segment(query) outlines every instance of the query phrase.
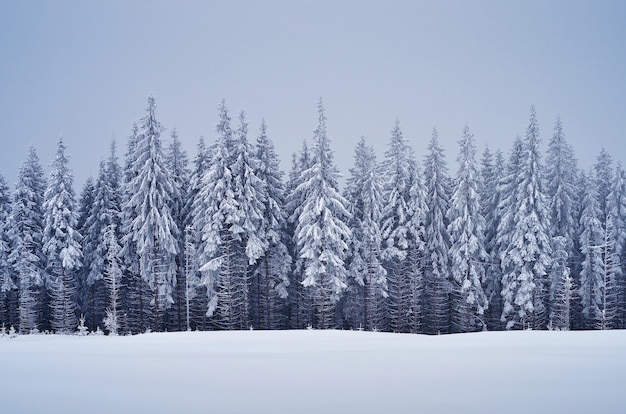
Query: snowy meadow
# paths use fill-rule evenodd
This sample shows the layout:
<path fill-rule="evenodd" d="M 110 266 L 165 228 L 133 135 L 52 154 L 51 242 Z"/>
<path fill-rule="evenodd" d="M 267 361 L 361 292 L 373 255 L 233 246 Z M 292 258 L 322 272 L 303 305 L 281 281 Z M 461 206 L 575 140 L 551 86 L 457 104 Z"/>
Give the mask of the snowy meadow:
<path fill-rule="evenodd" d="M 128 336 L 21 335 L 15 338 L 0 338 L 0 398 L 4 413 L 185 413 L 316 413 L 324 412 L 385 413 L 443 412 L 490 413 L 562 412 L 566 413 L 621 412 L 623 408 L 622 390 L 626 384 L 626 331 L 584 332 L 484 332 L 468 334 L 433 336 L 350 331 L 299 330 L 295 331 L 255 331 L 156 333 Z"/>

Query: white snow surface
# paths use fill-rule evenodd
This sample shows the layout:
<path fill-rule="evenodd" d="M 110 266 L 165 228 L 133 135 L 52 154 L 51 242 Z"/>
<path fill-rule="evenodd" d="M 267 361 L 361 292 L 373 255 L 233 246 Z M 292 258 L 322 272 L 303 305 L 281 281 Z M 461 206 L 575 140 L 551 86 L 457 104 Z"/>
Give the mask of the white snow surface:
<path fill-rule="evenodd" d="M 0 412 L 8 414 L 21 413 L 309 413 L 518 413 L 562 412 L 567 413 L 624 412 L 624 388 L 626 384 L 626 331 L 562 332 L 490 332 L 441 336 L 340 331 L 265 331 L 154 333 L 127 337 L 39 335 L 0 338 Z"/>

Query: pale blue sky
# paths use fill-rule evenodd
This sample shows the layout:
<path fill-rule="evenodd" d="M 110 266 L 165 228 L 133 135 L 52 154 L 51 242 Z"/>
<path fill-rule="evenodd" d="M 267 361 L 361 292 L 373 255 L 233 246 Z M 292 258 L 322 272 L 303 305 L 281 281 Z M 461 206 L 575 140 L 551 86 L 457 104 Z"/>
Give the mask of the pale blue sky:
<path fill-rule="evenodd" d="M 352 163 L 353 147 L 363 133 L 382 157 L 396 116 L 421 161 L 433 126 L 437 127 L 453 174 L 456 142 L 466 121 L 482 149 L 485 143 L 508 151 L 512 139 L 525 131 L 531 103 L 536 105 L 543 143 L 548 142 L 557 113 L 562 117 L 566 134 L 583 166 L 590 166 L 603 145 L 618 160 L 626 161 L 626 2 L 622 1 L 253 1 L 24 1 L 0 0 L 0 170 L 13 188 L 17 171 L 31 143 L 35 145 L 45 167 L 51 163 L 57 138 L 62 134 L 72 157 L 71 162 L 79 187 L 88 175 L 96 174 L 98 161 L 107 155 L 111 137 L 117 137 L 121 157 L 133 122 L 144 114 L 148 94 L 156 95 L 158 116 L 169 134 L 174 125 L 191 157 L 200 134 L 212 142 L 218 102 L 224 97 L 234 117 L 241 107 L 249 113 L 251 138 L 256 137 L 261 117 L 265 117 L 286 171 L 290 166 L 290 154 L 300 148 L 303 139 L 310 139 L 317 120 L 316 101 L 322 95 L 327 110 L 329 133 L 336 151 L 336 159 L 345 174 Z"/>

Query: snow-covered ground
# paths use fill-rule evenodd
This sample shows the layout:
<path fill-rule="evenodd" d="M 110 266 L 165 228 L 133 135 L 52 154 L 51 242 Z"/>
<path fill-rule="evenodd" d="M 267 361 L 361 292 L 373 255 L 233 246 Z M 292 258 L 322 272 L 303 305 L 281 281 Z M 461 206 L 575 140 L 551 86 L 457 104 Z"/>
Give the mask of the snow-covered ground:
<path fill-rule="evenodd" d="M 418 335 L 314 330 L 310 331 L 274 331 L 157 333 L 126 337 L 86 336 L 27 336 L 0 338 L 0 412 L 6 414 L 23 413 L 121 413 L 356 413 L 536 413 L 551 412 L 574 413 L 611 413 L 626 412 L 626 332 L 497 332 L 432 337 Z"/>

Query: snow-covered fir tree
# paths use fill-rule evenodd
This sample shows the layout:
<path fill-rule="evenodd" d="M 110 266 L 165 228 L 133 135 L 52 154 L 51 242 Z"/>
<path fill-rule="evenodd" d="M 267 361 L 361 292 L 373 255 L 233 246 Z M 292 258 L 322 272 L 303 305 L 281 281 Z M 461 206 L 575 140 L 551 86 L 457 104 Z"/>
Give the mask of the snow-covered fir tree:
<path fill-rule="evenodd" d="M 193 168 L 190 174 L 189 184 L 183 214 L 184 218 L 185 268 L 185 306 L 189 308 L 185 312 L 189 311 L 189 319 L 190 328 L 204 330 L 208 328 L 208 319 L 206 315 L 208 306 L 207 287 L 201 284 L 201 274 L 198 270 L 200 266 L 200 257 L 195 253 L 200 251 L 202 243 L 201 221 L 203 212 L 194 210 L 194 204 L 199 203 L 198 199 L 202 186 L 202 179 L 209 166 L 211 157 L 203 137 L 198 140 L 196 156 L 193 161 Z"/>
<path fill-rule="evenodd" d="M 210 165 L 203 178 L 203 186 L 194 209 L 200 217 L 203 244 L 202 251 L 203 258 L 200 270 L 204 273 L 203 282 L 207 287 L 207 293 L 209 300 L 207 315 L 212 316 L 216 325 L 224 329 L 245 329 L 249 327 L 249 287 L 251 268 L 263 254 L 267 247 L 267 243 L 259 232 L 263 215 L 262 210 L 263 197 L 261 180 L 255 175 L 255 162 L 247 138 L 247 122 L 243 110 L 239 118 L 240 124 L 234 134 L 230 127 L 230 117 L 223 100 L 219 109 L 220 120 L 217 126 L 218 137 Z"/>
<path fill-rule="evenodd" d="M 572 147 L 566 141 L 561 120 L 557 118 L 554 128 L 553 135 L 549 143 L 545 170 L 546 194 L 548 198 L 552 225 L 552 235 L 565 237 L 571 240 L 576 237 L 576 227 L 575 218 L 577 197 L 576 184 L 578 170 Z"/>
<path fill-rule="evenodd" d="M 264 239 L 266 248 L 254 273 L 254 302 L 256 302 L 254 315 L 255 327 L 266 329 L 275 329 L 286 326 L 284 318 L 289 285 L 290 285 L 289 274 L 291 267 L 291 258 L 286 244 L 287 236 L 287 221 L 284 197 L 284 186 L 282 182 L 282 175 L 273 142 L 268 138 L 266 125 L 263 119 L 260 129 L 260 133 L 256 142 L 256 167 L 255 174 L 262 183 L 262 220 L 260 224 L 259 233 Z"/>
<path fill-rule="evenodd" d="M 171 178 L 173 191 L 170 195 L 172 201 L 170 206 L 172 215 L 178 229 L 182 233 L 186 227 L 185 206 L 190 180 L 190 173 L 188 167 L 188 160 L 186 152 L 182 148 L 182 144 L 178 136 L 176 129 L 171 132 L 171 140 L 166 150 L 164 159 Z M 173 299 L 174 303 L 168 313 L 168 323 L 169 329 L 181 331 L 185 329 L 185 314 L 186 280 L 184 250 L 185 250 L 185 238 L 179 234 L 178 238 L 178 253 L 175 258 L 176 266 L 176 283 L 173 294 Z"/>
<path fill-rule="evenodd" d="M 586 179 L 586 192 L 583 202 L 580 222 L 581 228 L 580 242 L 583 259 L 580 280 L 579 294 L 582 302 L 582 312 L 586 322 L 585 328 L 609 329 L 614 327 L 617 321 L 617 302 L 618 298 L 617 285 L 617 278 L 620 273 L 619 264 L 619 258 L 616 247 L 616 234 L 613 227 L 614 222 L 609 216 L 603 225 L 602 220 L 603 214 L 600 207 L 599 197 L 595 184 L 598 177 Z"/>
<path fill-rule="evenodd" d="M 388 296 L 387 291 L 387 273 L 382 264 L 382 234 L 381 225 L 384 202 L 383 195 L 383 185 L 379 168 L 377 164 L 374 149 L 366 144 L 365 138 L 361 137 L 354 154 L 354 165 L 350 170 L 350 176 L 347 181 L 346 198 L 349 204 L 351 216 L 350 225 L 352 233 L 348 262 L 348 289 L 345 297 L 344 316 L 352 328 L 361 328 L 367 330 L 379 329 L 382 321 L 382 299 Z"/>
<path fill-rule="evenodd" d="M 118 242 L 117 225 L 114 223 L 109 223 L 103 230 L 101 249 L 103 254 L 103 278 L 107 294 L 107 305 L 103 322 L 104 326 L 108 331 L 110 335 L 116 335 L 120 332 L 122 325 L 121 293 L 122 270 L 120 256 L 121 247 Z"/>
<path fill-rule="evenodd" d="M 152 310 L 152 329 L 158 331 L 164 327 L 164 312 L 173 302 L 173 293 L 176 283 L 176 264 L 175 259 L 178 252 L 178 240 L 179 230 L 173 218 L 171 208 L 174 189 L 171 176 L 164 162 L 160 136 L 162 128 L 155 115 L 156 105 L 154 98 L 150 97 L 148 101 L 147 114 L 140 122 L 134 150 L 134 159 L 137 166 L 136 173 L 127 184 L 130 195 L 126 209 L 134 213 L 131 217 L 130 236 L 136 246 L 139 265 L 139 277 L 150 287 L 151 295 L 150 306 Z"/>
<path fill-rule="evenodd" d="M 51 326 L 52 330 L 58 333 L 67 333 L 75 331 L 78 323 L 76 296 L 76 280 L 75 273 L 82 265 L 82 251 L 80 243 L 81 236 L 77 229 L 77 214 L 75 206 L 75 196 L 73 188 L 73 176 L 68 166 L 69 160 L 63 140 L 59 139 L 57 146 L 57 152 L 48 181 L 43 208 L 44 225 L 43 242 L 43 251 L 47 259 L 46 274 L 46 284 L 50 297 L 50 306 Z"/>
<path fill-rule="evenodd" d="M 103 259 L 101 255 L 102 251 L 99 247 L 101 243 L 102 231 L 111 219 L 109 215 L 111 208 L 110 202 L 111 198 L 111 192 L 106 174 L 106 164 L 101 160 L 99 174 L 91 196 L 91 203 L 86 223 L 81 227 L 83 239 L 83 267 L 87 269 L 80 272 L 84 277 L 80 284 L 82 303 L 81 313 L 85 319 L 85 324 L 89 329 L 94 330 L 101 325 L 104 315 L 106 305 L 105 300 L 105 289 L 103 277 Z M 83 193 L 84 198 L 89 196 Z M 119 203 L 117 209 L 119 216 Z"/>
<path fill-rule="evenodd" d="M 238 261 L 239 271 L 241 275 L 243 300 L 242 315 L 242 328 L 250 327 L 250 283 L 252 278 L 254 267 L 262 256 L 266 253 L 269 246 L 269 241 L 263 225 L 265 198 L 265 183 L 255 174 L 258 170 L 256 157 L 253 149 L 247 140 L 248 124 L 244 110 L 239 113 L 239 126 L 234 134 L 233 163 L 231 169 L 233 175 L 235 196 L 239 212 L 240 222 L 236 224 L 238 236 L 238 243 L 242 252 Z"/>
<path fill-rule="evenodd" d="M 602 281 L 601 277 L 604 267 L 603 258 L 601 252 L 601 247 L 603 236 L 600 205 L 598 199 L 598 193 L 591 174 L 583 176 L 584 188 L 584 197 L 581 205 L 582 209 L 580 221 L 580 244 L 583 261 L 580 276 L 579 294 L 582 302 L 582 313 L 585 319 L 585 328 L 589 329 L 594 327 L 596 316 L 599 312 L 599 304 L 601 300 L 600 286 Z"/>
<path fill-rule="evenodd" d="M 139 206 L 129 202 L 135 193 L 131 182 L 137 179 L 139 171 L 139 165 L 137 161 L 137 145 L 139 133 L 139 126 L 135 123 L 132 128 L 132 132 L 128 139 L 122 176 L 123 182 L 122 188 L 121 231 L 122 249 L 120 253 L 123 261 L 123 283 L 125 290 L 122 294 L 122 301 L 124 305 L 124 311 L 127 316 L 126 321 L 128 332 L 137 333 L 143 332 L 150 327 L 151 321 L 150 296 L 151 293 L 147 282 L 140 275 L 140 265 L 137 244 L 134 238 L 133 221 L 140 213 Z"/>
<path fill-rule="evenodd" d="M 426 191 L 421 170 L 417 162 L 413 165 L 411 177 L 411 186 L 409 190 L 409 210 L 411 214 L 409 222 L 409 246 L 408 246 L 406 263 L 409 276 L 409 282 L 411 302 L 410 315 L 409 320 L 411 328 L 410 332 L 415 333 L 420 333 L 424 331 L 425 303 L 425 268 L 427 260 L 425 256 L 426 222 L 426 217 L 429 210 L 427 203 Z"/>
<path fill-rule="evenodd" d="M 594 166 L 594 180 L 598 193 L 598 201 L 600 210 L 602 214 L 601 219 L 602 224 L 605 223 L 608 212 L 607 204 L 609 195 L 614 181 L 613 174 L 614 169 L 611 155 L 603 148 L 602 148 Z"/>
<path fill-rule="evenodd" d="M 570 320 L 563 315 L 559 316 L 557 321 L 553 319 L 556 314 L 553 308 L 558 308 L 558 314 L 562 313 L 563 301 L 565 297 L 572 299 L 571 295 L 566 294 L 561 290 L 570 289 L 572 268 L 578 257 L 576 250 L 577 228 L 577 199 L 576 182 L 578 172 L 573 150 L 565 138 L 561 119 L 557 118 L 554 128 L 553 135 L 549 143 L 545 177 L 546 187 L 546 194 L 549 204 L 551 228 L 551 237 L 562 237 L 563 239 L 554 242 L 560 245 L 558 250 L 555 245 L 554 270 L 550 272 L 550 293 L 549 300 L 551 325 L 560 329 L 569 329 L 569 324 L 566 328 L 562 323 Z M 564 264 L 562 253 L 566 254 Z M 564 240 L 565 245 L 561 245 Z"/>
<path fill-rule="evenodd" d="M 4 177 L 0 173 L 0 325 L 6 328 L 16 325 L 17 321 L 17 286 L 9 260 L 9 255 L 11 251 L 11 245 L 9 235 L 9 221 L 11 210 L 11 204 L 9 188 Z"/>
<path fill-rule="evenodd" d="M 626 325 L 626 264 L 624 260 L 626 256 L 626 174 L 619 163 L 618 163 L 614 177 L 614 181 L 610 192 L 608 196 L 607 207 L 613 233 L 612 237 L 615 242 L 614 251 L 615 259 L 620 262 L 616 269 L 618 302 L 617 305 L 617 320 L 614 325 L 617 328 L 623 329 Z"/>
<path fill-rule="evenodd" d="M 572 312 L 573 298 L 575 294 L 575 288 L 569 264 L 571 241 L 563 236 L 554 236 L 552 239 L 553 255 L 552 264 L 550 271 L 551 288 L 550 309 L 550 320 L 549 324 L 551 329 L 564 330 L 569 330 L 571 325 L 570 321 Z"/>
<path fill-rule="evenodd" d="M 475 148 L 472 135 L 467 124 L 463 130 L 459 145 L 459 154 L 457 158 L 459 165 L 455 187 L 450 202 L 448 231 L 451 238 L 450 257 L 453 289 L 452 294 L 452 315 L 453 331 L 460 332 L 467 332 L 486 328 L 484 313 L 488 306 L 488 301 L 483 289 L 483 285 L 485 281 L 485 264 L 489 258 L 484 245 L 485 221 L 480 210 L 479 187 L 479 174 L 475 157 Z"/>
<path fill-rule="evenodd" d="M 231 118 L 223 100 L 218 109 L 219 121 L 216 128 L 218 134 L 215 144 L 211 149 L 211 161 L 202 177 L 200 189 L 193 206 L 194 223 L 201 235 L 201 245 L 198 250 L 199 260 L 199 268 L 202 273 L 201 283 L 205 288 L 207 299 L 206 316 L 213 318 L 217 308 L 218 300 L 216 284 L 217 279 L 228 280 L 235 277 L 235 243 L 234 236 L 230 230 L 234 223 L 240 219 L 237 215 L 237 207 L 234 197 L 232 173 L 230 169 L 232 158 L 230 152 L 233 145 L 233 134 L 230 124 Z M 218 312 L 218 326 L 225 329 L 237 329 L 241 327 L 240 315 L 235 315 L 235 308 L 241 305 L 241 299 L 235 300 L 234 294 L 230 295 L 234 288 L 233 283 L 224 283 L 226 289 L 222 293 L 223 299 L 221 304 L 221 316 Z"/>
<path fill-rule="evenodd" d="M 600 292 L 600 301 L 598 305 L 598 310 L 595 316 L 596 322 L 596 328 L 603 330 L 618 328 L 618 300 L 619 296 L 618 287 L 618 281 L 622 274 L 620 259 L 620 248 L 618 240 L 621 236 L 616 229 L 616 222 L 609 213 L 603 229 L 603 238 L 601 246 L 601 253 L 603 257 L 603 267 L 601 275 Z"/>
<path fill-rule="evenodd" d="M 448 231 L 449 220 L 447 214 L 449 208 L 450 182 L 443 150 L 438 141 L 438 134 L 435 128 L 432 135 L 425 161 L 424 177 L 426 194 L 426 203 L 429 209 L 426 215 L 425 226 L 425 268 L 425 289 L 427 320 L 426 329 L 427 333 L 434 334 L 449 333 L 451 329 L 451 307 L 450 298 L 451 286 L 449 261 L 450 237 Z"/>
<path fill-rule="evenodd" d="M 547 201 L 543 190 L 539 148 L 539 133 L 534 106 L 531 112 L 525 139 L 523 143 L 517 184 L 507 211 L 507 220 L 502 223 L 511 226 L 504 230 L 508 232 L 507 242 L 501 253 L 501 263 L 503 271 L 502 288 L 503 308 L 502 321 L 506 323 L 506 329 L 546 329 L 548 324 L 547 303 L 549 288 L 547 274 L 551 265 L 551 257 L 550 219 Z"/>
<path fill-rule="evenodd" d="M 109 246 L 114 242 L 110 240 L 105 240 L 105 234 L 110 226 L 115 229 L 115 243 L 119 244 L 121 236 L 119 230 L 121 223 L 120 167 L 117 161 L 115 141 L 111 145 L 111 152 L 107 161 L 102 161 L 93 196 L 93 200 L 88 218 L 83 228 L 84 263 L 89 269 L 86 274 L 84 298 L 86 298 L 83 311 L 88 327 L 94 331 L 101 326 L 106 315 L 105 311 L 109 302 L 110 292 L 106 286 L 105 275 L 105 268 L 108 264 Z M 118 319 L 118 328 L 122 326 L 122 321 Z"/>
<path fill-rule="evenodd" d="M 407 255 L 412 243 L 410 230 L 412 212 L 410 211 L 411 203 L 412 170 L 416 168 L 411 149 L 403 136 L 398 119 L 395 124 L 391 132 L 389 147 L 385 154 L 385 159 L 382 166 L 384 174 L 384 203 L 381 213 L 382 250 L 381 257 L 384 261 L 388 290 L 388 296 L 385 302 L 387 315 L 384 325 L 378 327 L 395 332 L 411 332 L 411 314 L 412 304 L 411 285 L 412 277 L 407 259 Z"/>
<path fill-rule="evenodd" d="M 489 256 L 489 261 L 485 269 L 485 285 L 484 290 L 489 303 L 486 313 L 487 326 L 489 330 L 501 330 L 500 318 L 502 313 L 501 286 L 502 273 L 501 273 L 497 240 L 497 232 L 500 219 L 500 192 L 498 186 L 504 176 L 504 160 L 501 152 L 497 151 L 494 157 L 488 148 L 485 148 L 481 162 L 481 180 L 480 193 L 481 213 L 485 220 L 485 231 L 484 240 L 486 252 Z"/>
<path fill-rule="evenodd" d="M 285 207 L 288 219 L 287 226 L 288 240 L 287 247 L 293 259 L 288 293 L 290 328 L 295 329 L 300 329 L 313 325 L 311 289 L 305 289 L 301 282 L 304 278 L 302 267 L 302 263 L 298 258 L 298 249 L 295 231 L 304 200 L 305 190 L 300 186 L 304 179 L 303 172 L 312 167 L 312 158 L 307 143 L 303 141 L 302 150 L 292 156 L 292 165 L 286 187 L 286 200 Z"/>
<path fill-rule="evenodd" d="M 76 272 L 77 276 L 76 286 L 77 294 L 77 304 L 79 313 L 85 315 L 88 309 L 89 301 L 89 290 L 87 285 L 87 281 L 90 269 L 90 258 L 92 255 L 90 248 L 91 243 L 89 243 L 90 234 L 88 230 L 88 221 L 91 216 L 91 211 L 94 204 L 95 184 L 93 179 L 90 175 L 86 180 L 81 191 L 78 201 L 78 205 L 77 228 L 82 237 L 81 242 L 81 247 L 83 255 L 83 266 Z"/>
<path fill-rule="evenodd" d="M 313 166 L 303 172 L 303 180 L 298 189 L 304 196 L 302 206 L 297 217 L 297 225 L 295 231 L 295 237 L 304 276 L 302 284 L 311 291 L 315 306 L 315 324 L 320 330 L 335 327 L 335 306 L 346 287 L 346 272 L 344 260 L 351 235 L 347 222 L 350 216 L 346 207 L 348 203 L 338 190 L 338 170 L 333 161 L 333 155 L 326 129 L 326 119 L 321 98 L 318 104 L 318 125 L 314 132 L 312 155 Z"/>
<path fill-rule="evenodd" d="M 19 171 L 16 189 L 14 194 L 10 219 L 9 236 L 11 240 L 11 252 L 9 256 L 9 260 L 15 273 L 19 288 L 19 333 L 27 334 L 40 329 L 44 326 L 43 313 L 44 302 L 42 296 L 45 274 L 44 268 L 45 264 L 42 241 L 43 233 L 43 214 L 42 209 L 45 186 L 43 171 L 35 150 L 32 146 L 27 157 Z"/>

